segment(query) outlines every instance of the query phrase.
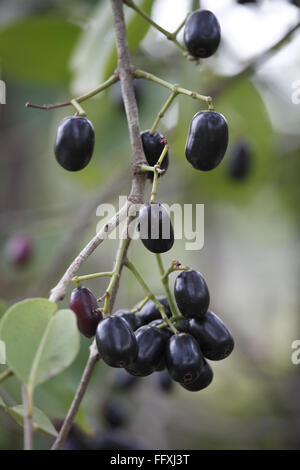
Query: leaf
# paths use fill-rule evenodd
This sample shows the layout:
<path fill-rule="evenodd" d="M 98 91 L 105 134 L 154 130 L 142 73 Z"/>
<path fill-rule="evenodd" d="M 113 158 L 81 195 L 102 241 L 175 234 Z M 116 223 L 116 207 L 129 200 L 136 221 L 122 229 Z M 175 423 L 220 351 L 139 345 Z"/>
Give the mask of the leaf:
<path fill-rule="evenodd" d="M 58 434 L 50 420 L 43 411 L 38 408 L 34 407 L 33 410 L 33 417 L 32 421 L 34 430 L 39 430 L 43 432 L 52 436 L 56 437 Z M 22 426 L 24 425 L 24 409 L 23 405 L 17 405 L 13 407 L 5 407 L 6 411 L 11 415 L 16 422 Z"/>
<path fill-rule="evenodd" d="M 68 68 L 68 63 L 70 55 L 75 45 L 80 33 L 79 27 L 60 18 L 50 15 L 36 15 L 19 21 L 0 30 L 0 47 L 1 67 L 4 77 L 11 77 L 18 80 L 50 85 L 68 81 L 70 78 L 70 72 Z"/>
<path fill-rule="evenodd" d="M 9 366 L 20 380 L 31 390 L 40 384 L 59 373 L 71 364 L 79 351 L 79 335 L 74 314 L 71 310 L 61 310 L 54 314 L 57 305 L 43 298 L 35 298 L 22 301 L 14 305 L 6 312 L 1 323 L 0 337 L 6 344 L 6 359 Z"/>
<path fill-rule="evenodd" d="M 8 309 L 8 305 L 7 304 L 4 300 L 0 299 L 0 317 L 2 317 L 2 316 L 6 311 Z"/>
<path fill-rule="evenodd" d="M 116 58 L 115 41 L 110 2 L 101 2 L 94 10 L 88 23 L 80 39 L 71 59 L 70 65 L 75 76 L 72 86 L 74 94 L 80 94 L 86 92 L 93 88 L 106 79 L 108 75 L 112 73 L 116 67 Z M 130 8 L 124 7 L 125 14 L 129 47 L 136 47 L 146 34 L 149 28 L 149 24 Z M 150 14 L 154 0 L 140 0 L 136 2 L 146 13 Z"/>

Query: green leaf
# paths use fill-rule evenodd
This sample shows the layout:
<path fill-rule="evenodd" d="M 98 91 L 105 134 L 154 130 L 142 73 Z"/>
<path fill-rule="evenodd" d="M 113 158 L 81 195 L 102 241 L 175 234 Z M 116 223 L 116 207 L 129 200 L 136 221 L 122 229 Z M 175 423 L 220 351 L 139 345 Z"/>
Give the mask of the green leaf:
<path fill-rule="evenodd" d="M 34 430 L 39 430 L 47 434 L 55 437 L 57 436 L 57 432 L 54 427 L 50 420 L 46 415 L 46 414 L 39 409 L 35 407 L 33 409 L 33 417 L 32 421 Z M 24 409 L 23 405 L 17 405 L 13 407 L 5 407 L 6 411 L 11 415 L 16 422 L 22 426 L 24 425 Z"/>
<path fill-rule="evenodd" d="M 61 310 L 54 314 L 57 305 L 43 298 L 36 298 L 22 301 L 14 305 L 6 312 L 1 323 L 0 337 L 6 344 L 6 359 L 9 366 L 17 376 L 30 390 L 59 373 L 71 364 L 79 351 L 79 335 L 74 314 L 71 310 Z"/>
<path fill-rule="evenodd" d="M 86 92 L 95 87 L 104 80 L 113 72 L 116 67 L 116 60 L 115 39 L 113 27 L 110 2 L 101 2 L 92 13 L 90 19 L 83 33 L 71 59 L 71 68 L 75 76 L 72 86 L 74 93 L 79 94 Z M 133 48 L 137 46 L 146 34 L 149 28 L 149 24 L 130 8 L 125 7 L 126 26 L 128 38 L 129 47 Z M 154 0 L 140 0 L 136 2 L 146 13 L 150 14 Z"/>
<path fill-rule="evenodd" d="M 0 299 L 0 317 L 2 317 L 2 316 L 6 311 L 8 309 L 8 305 L 7 304 L 4 300 Z"/>
<path fill-rule="evenodd" d="M 11 77 L 18 80 L 49 85 L 67 82 L 70 78 L 70 72 L 68 68 L 69 58 L 79 36 L 81 29 L 77 26 L 57 17 L 48 15 L 35 15 L 12 24 L 0 30 L 0 55 L 2 72 L 4 77 Z"/>

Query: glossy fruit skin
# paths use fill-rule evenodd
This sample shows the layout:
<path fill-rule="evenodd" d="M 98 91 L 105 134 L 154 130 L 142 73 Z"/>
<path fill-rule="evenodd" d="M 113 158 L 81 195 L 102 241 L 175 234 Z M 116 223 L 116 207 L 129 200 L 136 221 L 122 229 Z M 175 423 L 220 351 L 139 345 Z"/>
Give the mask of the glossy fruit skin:
<path fill-rule="evenodd" d="M 65 118 L 59 125 L 57 131 L 55 142 L 54 150 L 57 161 L 64 169 L 71 171 L 79 171 L 86 167 L 90 160 L 93 152 L 95 139 L 94 128 L 90 121 L 84 117 L 75 116 L 71 116 Z"/>
<path fill-rule="evenodd" d="M 77 319 L 77 325 L 80 332 L 85 336 L 89 338 L 94 336 L 99 322 L 102 318 L 102 315 L 95 310 L 99 308 L 97 300 L 91 290 L 85 287 L 74 288 L 70 297 L 70 307 L 76 315 Z"/>
<path fill-rule="evenodd" d="M 137 376 L 145 376 L 149 375 L 155 371 L 161 360 L 161 358 L 164 353 L 166 345 L 166 340 L 163 334 L 159 330 L 158 328 L 154 328 L 147 325 L 144 325 L 135 332 L 138 349 L 137 357 L 126 368 L 127 372 Z"/>
<path fill-rule="evenodd" d="M 157 162 L 164 148 L 166 140 L 163 135 L 156 131 L 151 135 L 149 130 L 145 130 L 139 135 L 141 135 L 144 153 L 149 166 L 154 166 Z M 169 163 L 169 156 L 168 152 L 167 152 L 160 167 L 162 169 L 167 170 Z M 153 180 L 153 172 L 148 171 L 147 176 L 148 179 Z"/>
<path fill-rule="evenodd" d="M 5 248 L 5 254 L 8 262 L 15 266 L 20 267 L 26 265 L 30 260 L 32 256 L 33 250 L 33 243 L 31 238 L 26 235 L 19 234 L 11 237 L 8 241 Z"/>
<path fill-rule="evenodd" d="M 202 275 L 197 270 L 186 270 L 188 271 L 183 271 L 177 276 L 174 287 L 174 293 L 177 305 L 182 315 L 188 318 L 198 318 L 203 316 L 209 308 L 210 296 L 206 282 Z"/>
<path fill-rule="evenodd" d="M 158 386 L 161 391 L 165 393 L 171 393 L 174 387 L 174 382 L 171 378 L 167 370 L 163 370 L 157 373 L 157 380 Z"/>
<path fill-rule="evenodd" d="M 138 351 L 136 339 L 133 331 L 125 320 L 117 316 L 111 316 L 101 321 L 97 327 L 96 336 L 96 343 L 100 354 L 105 363 L 113 367 L 126 367 L 129 363 L 135 359 Z"/>
<path fill-rule="evenodd" d="M 167 326 L 162 327 L 164 328 L 159 328 L 160 332 L 164 335 L 167 340 L 171 337 L 173 333 L 171 329 Z M 152 327 L 156 327 L 160 325 L 166 323 L 161 319 L 158 319 L 151 321 L 148 325 Z"/>
<path fill-rule="evenodd" d="M 194 381 L 199 377 L 203 364 L 203 356 L 197 341 L 189 333 L 179 333 L 171 337 L 167 345 L 166 352 L 166 363 L 168 371 L 173 380 L 182 383 L 190 383 Z"/>
<path fill-rule="evenodd" d="M 153 321 L 154 320 L 161 320 L 161 315 L 158 309 L 155 304 L 152 300 L 149 300 L 142 308 L 142 309 L 135 314 L 139 321 L 144 325 L 149 323 Z M 165 312 L 169 318 L 171 315 L 171 313 L 167 299 L 163 296 L 157 296 L 156 299 L 162 304 L 163 304 Z"/>
<path fill-rule="evenodd" d="M 226 119 L 222 114 L 212 111 L 202 111 L 195 114 L 191 122 L 185 148 L 185 154 L 187 159 L 195 169 L 203 171 L 208 171 L 212 170 L 218 166 L 222 160 L 226 152 L 228 144 L 228 125 Z"/>
<path fill-rule="evenodd" d="M 221 30 L 220 25 L 215 15 L 210 10 L 195 10 L 189 17 L 185 25 L 184 32 L 184 42 L 189 53 L 194 57 L 201 58 L 205 58 L 209 57 L 215 53 L 220 43 L 221 37 Z"/>
<path fill-rule="evenodd" d="M 202 319 L 192 319 L 190 322 L 190 332 L 197 340 L 205 358 L 216 361 L 224 359 L 230 355 L 234 348 L 234 340 L 231 333 L 221 319 L 211 311 L 208 311 Z"/>
<path fill-rule="evenodd" d="M 124 319 L 132 329 L 134 331 L 139 328 L 142 324 L 141 319 L 130 311 L 129 309 L 120 309 L 113 314 L 114 316 L 118 316 Z"/>
<path fill-rule="evenodd" d="M 174 323 L 174 325 L 178 331 L 186 333 L 189 333 L 190 331 L 190 321 L 187 319 L 182 319 Z"/>
<path fill-rule="evenodd" d="M 199 376 L 194 382 L 190 383 L 181 383 L 180 385 L 184 388 L 189 391 L 193 391 L 194 392 L 199 391 L 209 386 L 211 383 L 213 379 L 213 371 L 209 363 L 204 359 L 203 363 L 203 367 Z"/>
<path fill-rule="evenodd" d="M 237 181 L 244 180 L 249 174 L 251 170 L 252 160 L 252 152 L 251 148 L 247 142 L 242 140 L 236 142 L 230 153 L 228 160 L 228 176 L 232 179 Z"/>
<path fill-rule="evenodd" d="M 141 241 L 147 249 L 153 253 L 165 253 L 171 249 L 174 243 L 174 233 L 172 223 L 169 215 L 165 208 L 159 203 L 152 204 L 145 204 L 141 207 L 139 215 L 139 228 Z"/>

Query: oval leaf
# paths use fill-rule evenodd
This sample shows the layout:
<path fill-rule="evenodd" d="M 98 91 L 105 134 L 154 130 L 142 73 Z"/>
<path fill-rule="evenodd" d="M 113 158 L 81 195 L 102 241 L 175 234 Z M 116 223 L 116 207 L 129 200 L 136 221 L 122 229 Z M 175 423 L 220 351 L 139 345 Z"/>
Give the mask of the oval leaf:
<path fill-rule="evenodd" d="M 61 310 L 54 314 L 57 305 L 45 299 L 37 298 L 22 301 L 12 306 L 6 313 L 1 321 L 0 337 L 6 344 L 6 357 L 7 363 L 19 379 L 31 389 L 59 373 L 71 364 L 77 354 L 79 347 L 79 334 L 77 329 L 75 316 L 71 310 Z"/>
<path fill-rule="evenodd" d="M 49 435 L 56 437 L 58 434 L 50 420 L 45 413 L 38 408 L 34 407 L 33 410 L 33 417 L 32 421 L 34 430 L 39 430 Z M 17 405 L 13 407 L 5 407 L 6 411 L 11 415 L 16 422 L 22 426 L 24 425 L 24 409 L 23 405 Z"/>

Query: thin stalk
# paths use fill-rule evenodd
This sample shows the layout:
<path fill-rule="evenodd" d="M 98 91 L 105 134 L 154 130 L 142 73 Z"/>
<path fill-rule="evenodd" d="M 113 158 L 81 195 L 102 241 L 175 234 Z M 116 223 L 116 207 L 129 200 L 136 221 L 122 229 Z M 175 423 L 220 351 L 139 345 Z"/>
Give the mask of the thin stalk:
<path fill-rule="evenodd" d="M 23 383 L 20 389 L 22 389 L 22 393 L 24 412 L 24 450 L 32 450 L 33 446 L 33 437 L 32 414 L 33 409 L 32 398 L 32 391 L 27 388 Z"/>
<path fill-rule="evenodd" d="M 115 73 L 104 82 L 94 89 L 78 97 L 65 102 L 55 104 L 45 105 L 41 105 L 33 104 L 28 102 L 24 105 L 27 107 L 45 110 L 47 111 L 49 110 L 73 105 L 77 111 L 78 111 L 80 115 L 86 115 L 83 109 L 78 104 L 96 95 L 110 86 L 119 80 L 119 78 Z M 84 114 L 80 114 L 83 112 Z"/>
<path fill-rule="evenodd" d="M 165 270 L 163 265 L 162 258 L 160 254 L 156 254 L 156 258 L 159 270 L 161 277 L 162 284 L 163 284 L 166 295 L 172 315 L 172 319 L 174 317 L 178 317 L 178 315 L 176 307 L 172 297 L 169 285 L 168 278 L 169 277 L 164 277 Z"/>
<path fill-rule="evenodd" d="M 113 274 L 113 272 L 101 272 L 97 273 L 94 273 L 86 275 L 72 277 L 71 282 L 74 282 L 79 283 L 82 281 L 99 278 L 104 277 L 111 277 Z"/>
<path fill-rule="evenodd" d="M 141 78 L 152 81 L 172 91 L 173 93 L 175 90 L 178 94 L 182 94 L 201 101 L 207 102 L 209 106 L 212 110 L 212 100 L 211 96 L 202 95 L 196 92 L 192 91 L 171 83 L 156 76 L 148 72 L 136 68 L 134 74 L 136 78 Z"/>
<path fill-rule="evenodd" d="M 149 296 L 146 296 L 138 305 L 137 307 L 131 310 L 131 313 L 134 314 L 137 312 L 139 312 L 149 300 Z"/>
<path fill-rule="evenodd" d="M 174 90 L 169 97 L 166 102 L 161 109 L 158 114 L 150 130 L 150 135 L 153 135 L 161 119 L 164 117 L 165 113 L 168 109 L 177 95 L 178 94 L 177 90 Z"/>
<path fill-rule="evenodd" d="M 153 204 L 155 201 L 156 196 L 157 192 L 158 173 L 157 169 L 159 169 L 168 150 L 169 146 L 167 145 L 165 145 L 163 150 L 156 165 L 154 167 L 155 170 L 154 173 L 152 188 L 150 200 L 150 204 Z"/>
<path fill-rule="evenodd" d="M 13 375 L 15 373 L 12 371 L 13 370 L 9 368 L 7 369 L 3 372 L 0 375 L 0 383 L 5 380 L 9 377 Z"/>
<path fill-rule="evenodd" d="M 158 301 L 140 274 L 137 270 L 133 263 L 127 260 L 124 264 L 134 275 L 137 280 L 141 286 L 147 294 L 147 295 L 154 303 L 158 309 L 160 313 L 163 320 L 164 320 L 176 335 L 178 332 L 176 328 L 166 315 L 163 305 Z"/>

